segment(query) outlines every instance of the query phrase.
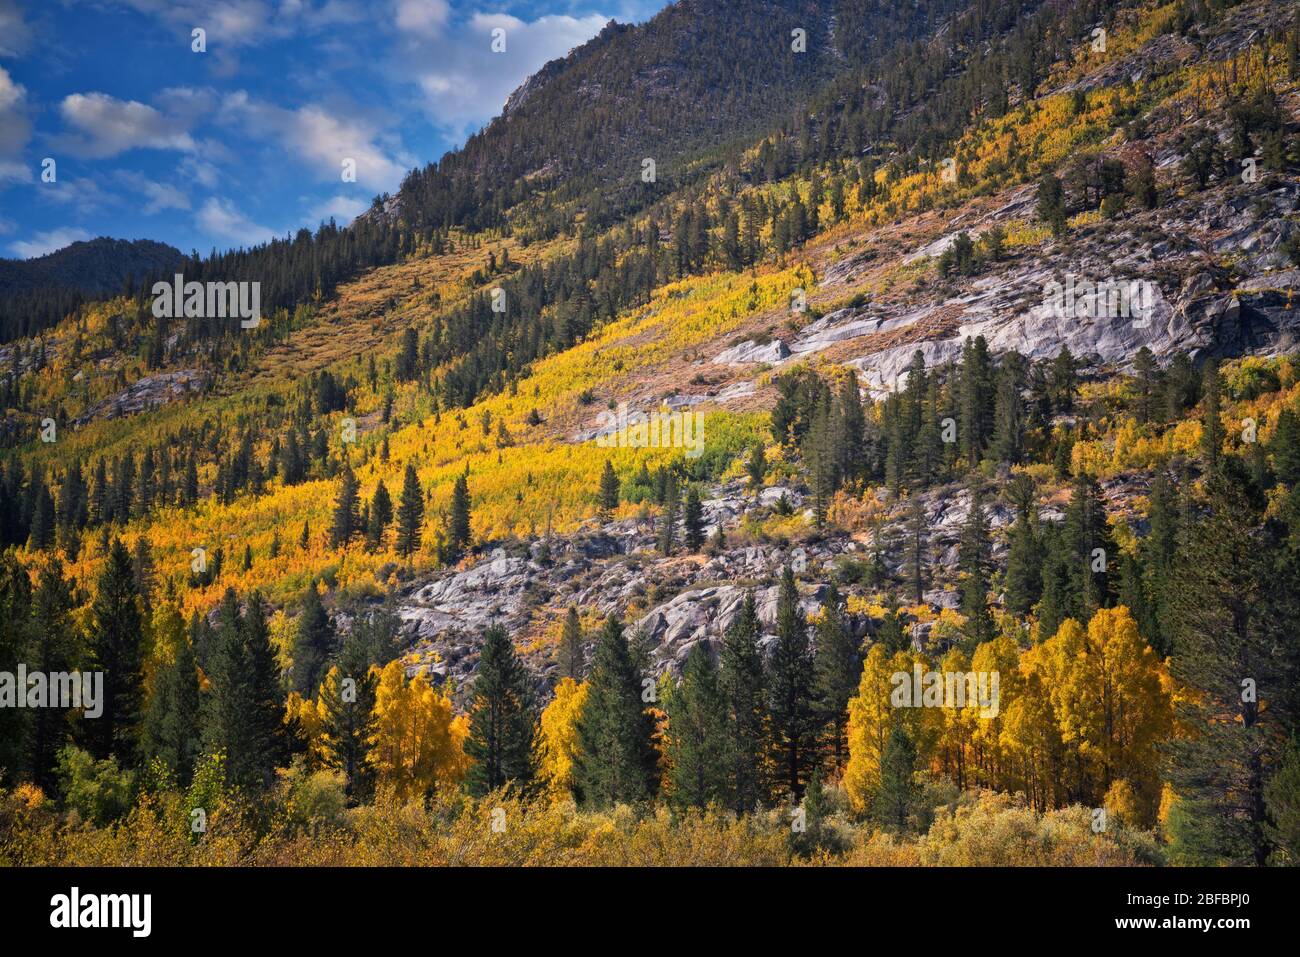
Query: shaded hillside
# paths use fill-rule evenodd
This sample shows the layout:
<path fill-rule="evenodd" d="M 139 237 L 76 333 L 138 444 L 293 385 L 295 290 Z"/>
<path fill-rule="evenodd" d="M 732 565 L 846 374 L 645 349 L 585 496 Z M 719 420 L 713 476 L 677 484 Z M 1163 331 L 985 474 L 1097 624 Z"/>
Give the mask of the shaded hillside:
<path fill-rule="evenodd" d="M 120 292 L 129 281 L 139 282 L 148 276 L 163 273 L 180 264 L 184 258 L 178 250 L 168 245 L 150 240 L 126 240 L 102 237 L 87 241 L 80 241 L 46 255 L 26 260 L 0 259 L 0 341 L 32 334 L 56 322 L 85 299 L 100 298 Z"/>

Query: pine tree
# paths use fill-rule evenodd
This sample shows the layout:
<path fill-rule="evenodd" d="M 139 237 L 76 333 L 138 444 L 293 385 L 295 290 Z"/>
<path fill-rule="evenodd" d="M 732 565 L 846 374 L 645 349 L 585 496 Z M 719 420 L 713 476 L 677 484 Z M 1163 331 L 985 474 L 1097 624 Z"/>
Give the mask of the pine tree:
<path fill-rule="evenodd" d="M 397 513 L 397 531 L 396 546 L 398 554 L 404 558 L 409 556 L 420 548 L 424 515 L 423 493 L 414 466 L 408 463 L 404 475 L 404 480 Z"/>
<path fill-rule="evenodd" d="M 253 697 L 238 601 L 232 588 L 226 590 L 218 614 L 214 648 L 205 671 L 210 685 L 203 707 L 203 742 L 207 753 L 224 752 L 225 783 L 231 787 L 256 788 L 262 785 L 253 727 Z"/>
<path fill-rule="evenodd" d="M 1038 621 L 1037 640 L 1041 642 L 1053 636 L 1063 622 L 1070 617 L 1070 610 L 1076 603 L 1073 593 L 1073 579 L 1071 575 L 1073 557 L 1066 545 L 1060 529 L 1056 524 L 1048 522 L 1042 530 L 1043 575 L 1041 597 L 1036 607 Z"/>
<path fill-rule="evenodd" d="M 818 728 L 818 717 L 813 707 L 815 675 L 813 654 L 809 644 L 806 621 L 800 603 L 792 569 L 788 565 L 783 572 L 779 588 L 775 642 L 772 647 L 766 684 L 772 736 L 773 760 L 792 796 L 797 799 L 801 795 L 808 776 L 816 762 L 815 739 Z"/>
<path fill-rule="evenodd" d="M 529 676 L 504 628 L 493 626 L 487 630 L 477 672 L 473 682 L 469 734 L 464 747 L 473 761 L 466 781 L 471 794 L 481 797 L 496 789 L 510 785 L 525 791 L 531 787 L 536 770 L 533 758 L 533 744 L 537 723 Z"/>
<path fill-rule="evenodd" d="M 1269 839 L 1274 846 L 1274 863 L 1293 863 L 1300 860 L 1300 741 L 1293 737 L 1288 746 L 1281 765 L 1265 786 L 1265 801 L 1271 824 L 1267 831 Z"/>
<path fill-rule="evenodd" d="M 988 604 L 991 569 L 991 541 L 981 493 L 978 487 L 971 487 L 970 508 L 959 544 L 959 567 L 963 575 L 961 590 L 961 609 L 967 620 L 965 628 L 966 639 L 971 648 L 990 640 L 995 636 L 994 624 Z"/>
<path fill-rule="evenodd" d="M 1006 564 L 1004 602 L 1008 611 L 1022 617 L 1027 616 L 1042 595 L 1044 555 L 1038 532 L 1038 518 L 1033 499 L 1029 498 L 1018 510 L 1017 517 L 1009 535 L 1010 541 Z"/>
<path fill-rule="evenodd" d="M 559 647 L 558 654 L 561 676 L 571 678 L 576 681 L 582 681 L 585 670 L 585 657 L 583 647 L 583 634 L 578 609 L 574 606 L 570 606 L 567 613 Z"/>
<path fill-rule="evenodd" d="M 266 604 L 260 592 L 255 590 L 248 597 L 240 628 L 249 688 L 249 725 L 254 757 L 252 763 L 260 774 L 262 787 L 270 787 L 274 778 L 274 770 L 281 758 L 286 757 L 286 738 L 283 721 L 285 702 L 279 668 L 267 621 Z"/>
<path fill-rule="evenodd" d="M 901 616 L 897 598 L 891 593 L 886 600 L 884 617 L 875 639 L 891 656 L 910 647 L 910 641 L 904 629 L 904 624 Z"/>
<path fill-rule="evenodd" d="M 1135 406 L 1135 414 L 1138 422 L 1143 425 L 1152 422 L 1156 415 L 1156 399 L 1159 371 L 1152 353 L 1148 347 L 1144 346 L 1138 350 L 1134 360 L 1134 385 L 1137 396 Z"/>
<path fill-rule="evenodd" d="M 19 663 L 27 661 L 32 642 L 31 587 L 28 573 L 12 551 L 0 553 L 0 671 L 16 674 Z M 22 778 L 25 769 L 28 746 L 28 710 L 5 706 L 0 708 L 0 780 L 14 784 Z"/>
<path fill-rule="evenodd" d="M 1273 438 L 1269 446 L 1273 459 L 1274 468 L 1279 480 L 1291 489 L 1300 483 L 1300 417 L 1290 407 L 1282 409 L 1279 414 Z"/>
<path fill-rule="evenodd" d="M 1065 231 L 1067 219 L 1064 191 L 1060 179 L 1050 172 L 1045 174 L 1040 181 L 1037 196 L 1037 217 L 1048 224 L 1056 237 L 1060 237 Z"/>
<path fill-rule="evenodd" d="M 391 499 L 384 482 L 380 479 L 375 491 L 370 504 L 366 534 L 366 544 L 368 549 L 373 551 L 382 549 L 385 532 L 393 517 L 393 509 Z"/>
<path fill-rule="evenodd" d="M 917 758 L 916 746 L 904 728 L 901 721 L 894 720 L 880 761 L 880 785 L 872 805 L 872 816 L 881 827 L 887 830 L 899 832 L 906 830 L 919 796 L 914 777 Z"/>
<path fill-rule="evenodd" d="M 357 480 L 350 466 L 345 465 L 342 472 L 334 510 L 330 537 L 331 545 L 335 547 L 346 547 L 351 540 L 361 529 L 359 510 L 359 500 Z"/>
<path fill-rule="evenodd" d="M 817 702 L 830 737 L 830 749 L 834 769 L 841 773 L 847 758 L 847 739 L 848 701 L 856 694 L 862 670 L 862 659 L 858 640 L 853 635 L 841 607 L 839 594 L 833 583 L 828 585 L 816 627 L 816 641 L 815 662 Z"/>
<path fill-rule="evenodd" d="M 762 442 L 754 444 L 746 464 L 746 470 L 750 487 L 757 497 L 762 489 L 767 470 L 765 452 Z"/>
<path fill-rule="evenodd" d="M 703 509 L 698 490 L 695 485 L 691 485 L 688 490 L 686 499 L 682 514 L 684 543 L 690 552 L 698 552 L 703 545 L 705 540 L 703 520 Z"/>
<path fill-rule="evenodd" d="M 661 554 L 667 556 L 672 554 L 675 548 L 679 507 L 678 487 L 676 477 L 673 473 L 668 472 L 666 478 L 666 489 L 663 504 L 663 512 L 660 519 L 658 546 Z"/>
<path fill-rule="evenodd" d="M 91 607 L 90 645 L 93 670 L 104 672 L 102 713 L 88 730 L 96 756 L 103 759 L 113 755 L 123 767 L 135 767 L 139 726 L 142 714 L 144 643 L 144 630 L 139 597 L 135 589 L 135 578 L 128 549 L 120 539 L 114 538 L 105 564 L 97 581 L 96 597 Z"/>
<path fill-rule="evenodd" d="M 31 598 L 32 661 L 29 667 L 47 675 L 71 670 L 78 651 L 79 635 L 72 616 L 75 605 L 71 582 L 64 575 L 62 562 L 55 556 L 50 556 L 40 571 L 37 587 Z M 35 710 L 31 717 L 29 757 L 27 763 L 35 782 L 47 793 L 52 793 L 56 783 L 55 772 L 58 751 L 68 736 L 68 714 L 58 709 L 43 708 Z"/>
<path fill-rule="evenodd" d="M 703 807 L 725 798 L 728 790 L 727 764 L 726 709 L 714 664 L 702 641 L 693 647 L 684 664 L 681 681 L 667 693 L 665 703 L 669 724 L 670 801 L 678 807 Z"/>
<path fill-rule="evenodd" d="M 996 391 L 993 440 L 991 450 L 996 461 L 1018 464 L 1022 458 L 1024 447 L 1025 412 L 1022 394 L 1025 383 L 1025 365 L 1023 357 L 1017 353 L 1011 352 L 1004 356 L 996 377 Z"/>
<path fill-rule="evenodd" d="M 620 483 L 610 461 L 606 458 L 600 481 L 598 497 L 598 508 L 602 519 L 608 520 L 619 505 Z"/>
<path fill-rule="evenodd" d="M 1166 657 L 1172 649 L 1170 604 L 1173 598 L 1173 574 L 1180 533 L 1180 525 L 1178 496 L 1164 472 L 1157 472 L 1151 486 L 1148 515 L 1149 533 L 1141 544 L 1141 557 L 1145 572 L 1146 590 L 1150 598 L 1151 610 L 1150 616 L 1154 629 L 1147 637 L 1158 654 Z"/>
<path fill-rule="evenodd" d="M 763 664 L 758 645 L 760 629 L 753 592 L 748 590 L 736 619 L 724 634 L 720 659 L 719 685 L 724 704 L 727 726 L 727 804 L 738 814 L 751 811 L 767 797 L 763 770 L 766 747 L 766 701 Z"/>
<path fill-rule="evenodd" d="M 991 365 L 987 344 L 982 335 L 968 340 L 964 343 L 960 380 L 961 399 L 960 436 L 963 454 L 968 467 L 975 467 L 983 457 L 992 425 L 994 392 Z"/>
<path fill-rule="evenodd" d="M 915 492 L 911 495 L 907 535 L 909 578 L 915 600 L 919 604 L 923 602 L 926 576 L 925 557 L 927 545 L 926 525 L 927 517 L 919 492 Z"/>
<path fill-rule="evenodd" d="M 466 473 L 458 476 L 454 486 L 447 532 L 445 557 L 448 564 L 454 564 L 462 558 L 470 546 L 471 540 L 471 499 L 468 487 Z"/>
<path fill-rule="evenodd" d="M 339 664 L 329 669 L 317 692 L 317 708 L 321 723 L 320 749 L 322 764 L 343 774 L 345 779 L 345 792 L 352 804 L 359 804 L 368 797 L 373 787 L 373 769 L 367 760 L 370 740 L 374 733 L 375 723 L 373 715 L 378 683 L 376 673 L 368 668 L 361 659 L 349 654 L 349 646 L 347 641 Z"/>
<path fill-rule="evenodd" d="M 142 734 L 142 754 L 147 761 L 159 762 L 180 787 L 188 787 L 200 749 L 200 721 L 201 701 L 196 660 L 179 616 L 173 608 L 171 614 L 178 629 L 170 642 L 174 649 L 174 655 L 155 676 L 153 690 L 147 707 Z"/>
<path fill-rule="evenodd" d="M 310 697 L 317 689 L 325 673 L 325 664 L 334 647 L 335 637 L 333 626 L 321 601 L 314 581 L 304 591 L 302 605 L 297 624 L 292 657 L 293 661 L 291 683 L 292 689 L 305 697 Z"/>
<path fill-rule="evenodd" d="M 644 706 L 642 677 L 636 667 L 620 622 L 612 614 L 607 620 L 597 641 L 588 682 L 588 695 L 578 725 L 580 747 L 575 768 L 575 792 L 583 803 L 598 807 L 642 801 L 654 796 L 658 779 L 658 756 L 653 744 L 654 720 Z"/>
<path fill-rule="evenodd" d="M 1214 475 L 1219 470 L 1222 454 L 1224 432 L 1221 416 L 1221 384 L 1217 366 L 1213 360 L 1206 364 L 1203 375 L 1203 403 L 1201 444 L 1203 465 L 1207 475 Z"/>
<path fill-rule="evenodd" d="M 1117 553 L 1107 520 L 1100 489 L 1095 479 L 1082 473 L 1075 480 L 1071 500 L 1067 507 L 1062 528 L 1062 554 L 1068 565 L 1069 588 L 1066 599 L 1067 616 L 1086 622 L 1098 608 L 1109 606 L 1113 597 L 1114 582 L 1108 566 Z"/>
<path fill-rule="evenodd" d="M 1169 822 L 1175 859 L 1183 863 L 1266 864 L 1272 851 L 1265 793 L 1266 769 L 1277 766 L 1286 744 L 1285 727 L 1295 727 L 1294 698 L 1288 689 L 1294 680 L 1295 657 L 1291 633 L 1296 616 L 1297 583 L 1293 565 L 1283 565 L 1259 530 L 1260 514 L 1239 482 L 1224 474 L 1209 482 L 1209 513 L 1188 531 L 1185 546 L 1179 549 L 1170 596 L 1174 678 L 1197 693 L 1185 699 L 1183 719 L 1198 734 L 1170 741 L 1170 782 L 1178 800 Z"/>

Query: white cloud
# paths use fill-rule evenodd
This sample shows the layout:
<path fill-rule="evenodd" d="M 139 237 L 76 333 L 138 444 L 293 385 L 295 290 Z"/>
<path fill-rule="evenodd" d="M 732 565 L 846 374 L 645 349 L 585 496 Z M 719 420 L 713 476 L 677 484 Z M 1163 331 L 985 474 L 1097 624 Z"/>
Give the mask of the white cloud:
<path fill-rule="evenodd" d="M 0 235 L 12 233 L 16 229 L 16 225 L 14 222 L 3 217 L 0 217 Z"/>
<path fill-rule="evenodd" d="M 206 30 L 208 53 L 253 46 L 302 33 L 312 33 L 331 26 L 361 22 L 366 16 L 365 5 L 353 0 L 326 0 L 317 4 L 304 0 L 280 0 L 274 3 L 263 0 L 118 0 L 120 5 L 152 17 L 189 44 L 192 28 L 200 27 Z"/>
<path fill-rule="evenodd" d="M 284 148 L 292 151 L 322 179 L 342 182 L 343 161 L 349 159 L 355 162 L 357 183 L 373 191 L 390 191 L 396 188 L 413 161 L 405 157 L 391 155 L 379 141 L 379 134 L 365 118 L 347 116 L 314 103 L 292 111 L 253 99 L 243 90 L 225 97 L 220 114 L 223 121 L 238 126 L 245 136 L 277 142 Z"/>
<path fill-rule="evenodd" d="M 24 164 L 16 160 L 10 160 L 0 159 L 0 187 L 10 184 L 32 182 L 34 178 L 31 170 Z"/>
<path fill-rule="evenodd" d="M 196 155 L 187 155 L 181 161 L 178 170 L 181 176 L 209 189 L 215 188 L 220 181 L 221 174 L 214 164 Z"/>
<path fill-rule="evenodd" d="M 469 20 L 466 35 L 442 38 L 419 46 L 416 57 L 404 56 L 397 64 L 398 71 L 405 70 L 407 62 L 433 63 L 437 65 L 418 69 L 413 78 L 423 93 L 423 106 L 432 123 L 463 135 L 500 111 L 510 93 L 548 61 L 563 56 L 598 33 L 610 19 L 600 13 L 586 16 L 548 15 L 529 22 L 504 13 L 476 13 Z M 491 48 L 493 28 L 505 29 L 506 52 L 494 53 Z"/>
<path fill-rule="evenodd" d="M 115 179 L 144 197 L 146 201 L 142 209 L 146 215 L 153 215 L 168 209 L 187 210 L 191 208 L 189 197 L 174 185 L 158 182 L 136 172 L 122 170 L 115 173 Z"/>
<path fill-rule="evenodd" d="M 447 22 L 450 12 L 449 4 L 444 0 L 396 0 L 395 23 L 402 32 L 423 35 L 436 35 Z"/>
<path fill-rule="evenodd" d="M 26 89 L 20 84 L 16 83 L 4 68 L 0 66 L 0 180 L 17 177 L 13 175 L 5 176 L 4 170 L 25 147 L 31 135 L 31 125 L 26 113 Z"/>
<path fill-rule="evenodd" d="M 30 30 L 24 22 L 22 11 L 18 8 L 16 0 L 0 0 L 0 56 L 18 57 L 27 51 L 30 40 Z"/>
<path fill-rule="evenodd" d="M 103 93 L 94 92 L 86 94 L 72 94 L 64 99 L 60 108 L 63 118 L 77 132 L 65 139 L 65 147 L 75 154 L 90 158 L 108 158 L 136 148 L 165 149 L 189 152 L 195 150 L 195 144 L 188 131 L 194 117 L 168 115 L 138 101 L 124 101 Z"/>
<path fill-rule="evenodd" d="M 98 180 L 85 176 L 69 178 L 60 173 L 56 181 L 51 183 L 41 182 L 38 185 L 42 197 L 54 202 L 75 207 L 79 213 L 93 212 L 113 203 L 118 198 L 105 192 L 100 186 Z"/>
<path fill-rule="evenodd" d="M 309 219 L 313 224 L 326 221 L 332 217 L 338 225 L 343 226 L 348 224 L 358 215 L 369 207 L 369 203 L 359 199 L 342 195 L 336 195 L 315 205 L 308 212 Z"/>
<path fill-rule="evenodd" d="M 18 241 L 10 244 L 9 248 L 21 258 L 36 258 L 65 247 L 75 241 L 86 240 L 91 237 L 83 230 L 75 228 L 57 228 L 37 233 L 30 240 Z"/>
<path fill-rule="evenodd" d="M 209 234 L 241 245 L 252 246 L 275 238 L 277 234 L 273 230 L 255 223 L 235 207 L 231 201 L 220 197 L 213 197 L 208 199 L 198 213 L 196 221 L 200 229 Z"/>

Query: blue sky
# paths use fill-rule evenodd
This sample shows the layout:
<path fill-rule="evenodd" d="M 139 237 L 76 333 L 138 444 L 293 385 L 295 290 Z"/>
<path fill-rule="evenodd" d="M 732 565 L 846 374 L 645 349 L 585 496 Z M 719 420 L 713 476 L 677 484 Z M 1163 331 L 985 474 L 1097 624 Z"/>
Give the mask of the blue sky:
<path fill-rule="evenodd" d="M 439 157 L 499 112 L 507 95 L 531 72 L 593 36 L 608 20 L 643 21 L 667 0 L 537 0 L 525 3 L 460 0 L 51 0 L 0 0 L 0 257 L 29 258 L 93 236 L 167 241 L 185 252 L 252 244 L 330 217 L 346 223 L 378 193 L 395 190 L 405 170 Z M 504 28 L 505 52 L 492 51 L 492 29 Z M 193 51 L 195 27 L 206 33 L 206 52 Z M 344 181 L 344 160 L 355 161 L 355 182 Z M 45 160 L 53 159 L 54 182 L 42 180 Z"/>

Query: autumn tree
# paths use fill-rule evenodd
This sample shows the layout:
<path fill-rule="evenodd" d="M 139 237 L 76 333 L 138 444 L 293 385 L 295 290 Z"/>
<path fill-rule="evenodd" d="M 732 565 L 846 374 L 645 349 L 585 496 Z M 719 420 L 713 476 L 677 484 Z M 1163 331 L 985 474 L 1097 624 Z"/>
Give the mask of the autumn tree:
<path fill-rule="evenodd" d="M 572 796 L 575 782 L 575 768 L 580 747 L 579 722 L 586 703 L 589 685 L 564 676 L 556 686 L 553 699 L 541 713 L 536 741 L 538 776 L 554 800 Z"/>
<path fill-rule="evenodd" d="M 407 680 L 403 664 L 395 659 L 382 670 L 376 690 L 373 731 L 370 738 L 367 761 L 374 770 L 377 788 L 389 790 L 399 802 L 420 800 L 434 793 L 445 793 L 461 785 L 468 769 L 469 759 L 463 750 L 468 731 L 468 719 L 454 714 L 450 699 L 433 687 L 422 674 Z"/>

